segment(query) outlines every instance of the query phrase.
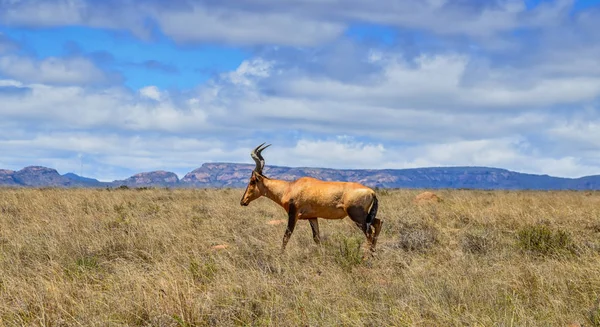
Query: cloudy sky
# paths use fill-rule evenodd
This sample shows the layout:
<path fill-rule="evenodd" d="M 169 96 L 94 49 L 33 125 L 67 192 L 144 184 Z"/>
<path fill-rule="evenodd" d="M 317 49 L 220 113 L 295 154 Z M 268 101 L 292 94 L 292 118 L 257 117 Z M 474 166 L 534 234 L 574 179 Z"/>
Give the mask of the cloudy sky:
<path fill-rule="evenodd" d="M 600 32 L 600 0 L 305 0 L 0 0 L 0 168 L 17 170 L 30 165 L 41 165 L 104 180 L 122 179 L 140 171 L 169 170 L 181 176 L 207 162 L 251 162 L 249 150 L 264 141 L 274 144 L 264 153 L 268 165 L 306 166 L 340 168 L 404 168 L 434 166 L 491 166 L 523 172 L 569 177 L 600 174 Z"/>

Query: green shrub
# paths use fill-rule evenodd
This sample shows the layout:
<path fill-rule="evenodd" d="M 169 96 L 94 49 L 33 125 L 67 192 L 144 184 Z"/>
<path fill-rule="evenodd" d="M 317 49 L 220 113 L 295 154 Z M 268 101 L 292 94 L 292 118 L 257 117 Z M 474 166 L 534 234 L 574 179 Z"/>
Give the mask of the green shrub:
<path fill-rule="evenodd" d="M 362 250 L 361 252 L 362 239 L 357 237 L 344 237 L 340 240 L 339 247 L 339 251 L 335 257 L 335 261 L 343 267 L 349 269 L 353 267 L 362 263 Z"/>
<path fill-rule="evenodd" d="M 548 255 L 562 253 L 567 253 L 573 251 L 573 242 L 571 237 L 567 232 L 560 230 L 553 231 L 548 227 L 544 225 L 530 225 L 518 231 L 518 239 L 517 244 L 522 250 L 539 255 Z"/>

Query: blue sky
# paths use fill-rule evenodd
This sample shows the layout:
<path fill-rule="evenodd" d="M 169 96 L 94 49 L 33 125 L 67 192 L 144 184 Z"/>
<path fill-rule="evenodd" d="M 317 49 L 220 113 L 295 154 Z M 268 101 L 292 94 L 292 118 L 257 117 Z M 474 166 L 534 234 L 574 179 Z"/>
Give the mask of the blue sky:
<path fill-rule="evenodd" d="M 265 141 L 273 144 L 265 154 L 267 165 L 308 166 L 339 168 L 405 168 L 431 166 L 491 166 L 531 173 L 570 177 L 600 174 L 600 0 L 383 0 L 376 2 L 357 0 L 221 0 L 125 1 L 107 0 L 0 0 L 0 168 L 17 170 L 29 165 L 42 165 L 103 180 L 123 179 L 137 172 L 160 170 L 175 171 L 180 177 L 207 161 L 250 162 L 249 149 Z"/>

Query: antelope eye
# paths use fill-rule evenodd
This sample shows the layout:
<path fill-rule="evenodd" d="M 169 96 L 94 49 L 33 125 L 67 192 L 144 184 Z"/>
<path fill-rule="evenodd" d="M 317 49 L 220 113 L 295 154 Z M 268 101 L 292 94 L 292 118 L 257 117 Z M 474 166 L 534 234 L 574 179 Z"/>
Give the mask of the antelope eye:
<path fill-rule="evenodd" d="M 256 181 L 255 180 L 251 180 L 250 183 L 250 185 L 255 185 L 256 183 Z"/>

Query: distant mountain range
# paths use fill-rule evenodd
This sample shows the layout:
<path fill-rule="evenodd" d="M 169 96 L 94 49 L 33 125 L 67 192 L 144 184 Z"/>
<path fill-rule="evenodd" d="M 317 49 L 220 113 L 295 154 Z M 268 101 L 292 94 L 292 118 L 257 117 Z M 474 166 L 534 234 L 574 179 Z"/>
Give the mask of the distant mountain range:
<path fill-rule="evenodd" d="M 579 190 L 600 190 L 600 175 L 577 178 L 566 178 L 520 173 L 503 169 L 484 167 L 452 167 L 376 170 L 364 169 L 297 168 L 274 166 L 266 166 L 263 174 L 273 178 L 291 180 L 305 176 L 309 176 L 325 180 L 350 181 L 359 182 L 371 187 L 388 188 L 457 188 L 486 189 Z M 181 180 L 175 173 L 164 171 L 155 171 L 136 174 L 124 180 L 116 180 L 112 182 L 101 182 L 95 179 L 83 177 L 72 173 L 61 175 L 55 169 L 38 166 L 30 166 L 17 171 L 0 169 L 0 186 L 19 187 L 108 187 L 112 188 L 121 186 L 134 187 L 191 187 L 196 188 L 245 187 L 254 165 L 254 164 L 220 163 L 205 163 L 199 168 L 187 173 Z"/>

